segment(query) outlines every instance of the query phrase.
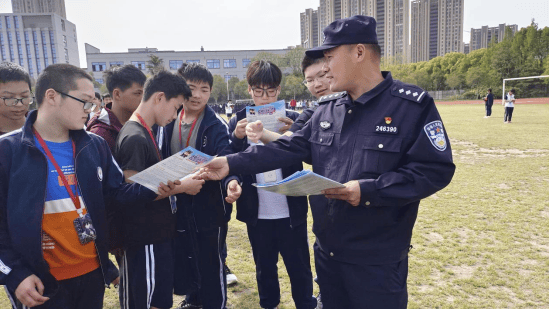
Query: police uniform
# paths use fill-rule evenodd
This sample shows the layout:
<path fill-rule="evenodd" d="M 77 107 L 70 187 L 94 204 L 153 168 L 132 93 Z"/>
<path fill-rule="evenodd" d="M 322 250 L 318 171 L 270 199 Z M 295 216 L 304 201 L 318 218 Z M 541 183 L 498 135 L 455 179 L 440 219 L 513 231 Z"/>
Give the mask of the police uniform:
<path fill-rule="evenodd" d="M 420 200 L 431 195 L 449 184 L 455 171 L 448 137 L 432 97 L 419 87 L 394 80 L 389 72 L 382 72 L 384 80 L 372 89 L 354 100 L 345 92 L 325 96 L 320 101 L 320 106 L 306 125 L 290 137 L 284 137 L 262 147 L 251 147 L 242 153 L 227 156 L 231 174 L 267 171 L 304 160 L 311 161 L 314 172 L 342 183 L 358 179 L 361 193 L 360 204 L 355 207 L 342 200 L 328 199 L 321 195 L 309 197 L 313 216 L 313 231 L 317 238 L 314 246 L 316 269 L 324 308 L 407 308 L 407 257 Z M 376 36 L 374 19 L 366 16 L 355 17 L 335 21 L 325 29 L 326 42 L 338 43 L 333 36 L 338 35 L 353 40 L 353 34 Z M 369 43 L 362 38 L 358 43 Z"/>

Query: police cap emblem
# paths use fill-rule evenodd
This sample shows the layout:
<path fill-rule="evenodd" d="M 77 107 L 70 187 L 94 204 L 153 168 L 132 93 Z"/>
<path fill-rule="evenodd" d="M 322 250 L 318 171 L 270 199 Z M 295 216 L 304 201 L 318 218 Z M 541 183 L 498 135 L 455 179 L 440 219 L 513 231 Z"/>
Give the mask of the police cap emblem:
<path fill-rule="evenodd" d="M 324 130 L 329 129 L 331 127 L 331 123 L 327 121 L 324 121 L 320 122 L 320 127 Z"/>
<path fill-rule="evenodd" d="M 439 151 L 443 151 L 447 148 L 447 143 L 444 132 L 443 125 L 441 121 L 435 121 L 425 124 L 424 129 L 432 145 Z"/>

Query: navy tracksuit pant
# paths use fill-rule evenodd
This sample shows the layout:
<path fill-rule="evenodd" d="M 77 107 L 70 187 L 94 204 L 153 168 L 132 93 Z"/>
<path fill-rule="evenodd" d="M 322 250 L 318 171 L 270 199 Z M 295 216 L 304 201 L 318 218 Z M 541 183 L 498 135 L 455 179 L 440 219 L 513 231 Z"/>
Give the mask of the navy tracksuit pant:
<path fill-rule="evenodd" d="M 247 224 L 248 235 L 252 247 L 254 259 L 256 266 L 256 276 L 260 300 L 260 307 L 265 308 L 276 308 L 280 301 L 280 291 L 277 264 L 280 252 L 290 279 L 292 295 L 296 308 L 301 309 L 314 309 L 318 303 L 313 296 L 313 284 L 307 235 L 307 223 L 291 228 L 290 223 L 290 218 L 274 219 L 275 220 L 258 219 L 256 225 Z"/>

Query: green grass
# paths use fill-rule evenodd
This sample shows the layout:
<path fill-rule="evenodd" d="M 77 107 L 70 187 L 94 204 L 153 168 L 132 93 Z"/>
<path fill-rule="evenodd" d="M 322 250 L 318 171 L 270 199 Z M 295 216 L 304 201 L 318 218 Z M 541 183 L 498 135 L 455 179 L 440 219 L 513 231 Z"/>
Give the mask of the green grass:
<path fill-rule="evenodd" d="M 549 238 L 548 200 L 549 146 L 549 105 L 516 105 L 512 124 L 504 124 L 502 119 L 503 109 L 495 105 L 492 119 L 484 119 L 484 105 L 439 105 L 439 110 L 451 140 L 457 170 L 452 182 L 447 188 L 422 201 L 413 236 L 408 283 L 410 308 L 549 308 L 549 302 Z M 228 264 L 240 282 L 228 289 L 228 308 L 259 308 L 258 295 L 255 277 L 255 267 L 245 225 L 233 219 L 230 223 L 228 238 Z M 295 308 L 290 293 L 290 283 L 284 265 L 280 259 L 279 272 L 282 294 L 280 308 Z M 114 289 L 106 291 L 105 308 L 118 308 L 118 298 Z M 1 292 L 0 307 L 10 307 L 7 298 Z M 311 245 L 315 239 L 310 230 L 309 236 Z M 176 297 L 175 307 L 182 297 Z M 314 294 L 319 288 L 314 284 Z M 311 215 L 308 224 L 311 230 Z"/>

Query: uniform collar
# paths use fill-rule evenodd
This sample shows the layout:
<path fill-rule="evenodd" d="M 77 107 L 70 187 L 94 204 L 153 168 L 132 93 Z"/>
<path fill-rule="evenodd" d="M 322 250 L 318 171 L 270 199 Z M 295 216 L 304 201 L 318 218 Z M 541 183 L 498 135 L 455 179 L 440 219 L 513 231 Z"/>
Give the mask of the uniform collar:
<path fill-rule="evenodd" d="M 393 79 L 390 72 L 388 71 L 382 71 L 382 75 L 384 79 L 384 80 L 372 89 L 369 91 L 365 93 L 355 100 L 355 102 L 361 104 L 365 104 L 372 99 L 381 93 L 390 86 L 392 85 L 393 81 Z"/>

